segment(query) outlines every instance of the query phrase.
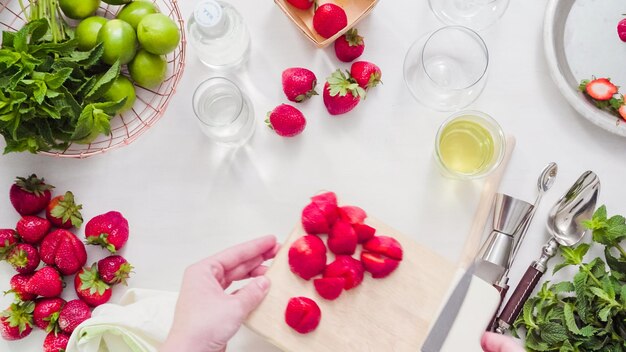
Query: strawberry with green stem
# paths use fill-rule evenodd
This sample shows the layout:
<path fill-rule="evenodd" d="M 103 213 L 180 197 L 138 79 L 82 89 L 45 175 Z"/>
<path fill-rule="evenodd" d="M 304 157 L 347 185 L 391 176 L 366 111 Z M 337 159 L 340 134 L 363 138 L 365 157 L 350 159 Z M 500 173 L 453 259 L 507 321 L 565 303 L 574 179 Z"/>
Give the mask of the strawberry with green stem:
<path fill-rule="evenodd" d="M 335 41 L 334 46 L 335 52 L 338 59 L 343 62 L 350 62 L 356 59 L 361 56 L 365 48 L 364 38 L 358 34 L 357 28 L 353 28 L 348 30 L 345 34 L 341 36 Z"/>
<path fill-rule="evenodd" d="M 127 281 L 134 267 L 124 258 L 118 255 L 113 255 L 99 260 L 97 264 L 98 268 L 98 272 L 102 281 L 109 285 L 122 284 L 127 285 Z"/>
<path fill-rule="evenodd" d="M 80 272 L 76 274 L 74 281 L 75 290 L 79 298 L 90 306 L 96 307 L 109 301 L 111 297 L 112 291 L 111 287 L 102 280 L 98 272 L 97 265 L 93 264 L 91 268 L 83 268 Z"/>
<path fill-rule="evenodd" d="M 34 274 L 16 274 L 10 279 L 10 283 L 11 289 L 4 292 L 5 295 L 11 293 L 15 295 L 16 299 L 23 301 L 29 301 L 33 300 L 38 296 L 35 294 L 33 294 L 26 291 L 26 286 L 28 281 Z"/>
<path fill-rule="evenodd" d="M 91 219 L 87 224 L 85 230 L 85 234 L 88 244 L 99 245 L 113 253 L 115 253 L 122 248 L 127 241 L 129 236 L 129 227 L 128 222 L 118 211 L 112 211 L 99 215 Z"/>
<path fill-rule="evenodd" d="M 27 336 L 32 332 L 34 304 L 33 302 L 17 302 L 12 304 L 9 308 L 0 313 L 0 335 L 6 340 L 18 340 Z"/>
<path fill-rule="evenodd" d="M 362 89 L 368 90 L 376 86 L 381 83 L 382 72 L 378 66 L 370 62 L 364 61 L 358 61 L 353 63 L 350 70 L 350 74 L 353 78 L 359 85 Z"/>
<path fill-rule="evenodd" d="M 79 299 L 75 299 L 67 302 L 63 307 L 59 315 L 58 324 L 61 330 L 67 334 L 71 334 L 75 329 L 79 325 L 84 321 L 91 317 L 91 309 L 86 303 Z"/>
<path fill-rule="evenodd" d="M 62 332 L 50 332 L 44 340 L 43 347 L 43 352 L 65 352 L 67 348 L 68 342 L 69 344 L 70 335 Z"/>
<path fill-rule="evenodd" d="M 15 183 L 11 186 L 9 195 L 11 203 L 18 213 L 22 215 L 31 215 L 39 212 L 46 208 L 51 198 L 51 190 L 54 186 L 46 184 L 43 178 L 39 178 L 33 173 L 30 177 L 17 177 Z"/>
<path fill-rule="evenodd" d="M 79 228 L 82 224 L 83 220 L 80 210 L 82 210 L 82 205 L 75 203 L 75 199 L 73 193 L 68 191 L 63 195 L 55 197 L 52 199 L 46 208 L 46 217 L 55 227 L 66 229 L 73 227 Z"/>
<path fill-rule="evenodd" d="M 288 104 L 281 104 L 268 113 L 265 122 L 268 127 L 276 132 L 279 136 L 286 137 L 293 137 L 299 135 L 303 131 L 306 126 L 306 119 L 300 110 Z"/>
<path fill-rule="evenodd" d="M 35 301 L 35 307 L 33 313 L 33 319 L 34 325 L 47 332 L 59 332 L 58 319 L 61 309 L 67 303 L 64 299 L 57 297 L 53 298 L 40 298 Z"/>
<path fill-rule="evenodd" d="M 5 260 L 6 256 L 11 250 L 19 241 L 19 237 L 16 231 L 9 229 L 0 229 L 0 260 Z"/>
<path fill-rule="evenodd" d="M 36 248 L 29 244 L 24 243 L 20 243 L 14 246 L 7 255 L 6 259 L 8 263 L 12 265 L 17 272 L 21 274 L 28 274 L 34 272 L 38 266 L 40 262 L 40 257 L 38 252 Z"/>
<path fill-rule="evenodd" d="M 341 70 L 337 70 L 328 78 L 324 87 L 323 98 L 327 111 L 332 115 L 337 115 L 349 112 L 357 106 L 361 98 L 364 98 L 366 94 L 365 90 L 350 76 L 346 76 Z"/>

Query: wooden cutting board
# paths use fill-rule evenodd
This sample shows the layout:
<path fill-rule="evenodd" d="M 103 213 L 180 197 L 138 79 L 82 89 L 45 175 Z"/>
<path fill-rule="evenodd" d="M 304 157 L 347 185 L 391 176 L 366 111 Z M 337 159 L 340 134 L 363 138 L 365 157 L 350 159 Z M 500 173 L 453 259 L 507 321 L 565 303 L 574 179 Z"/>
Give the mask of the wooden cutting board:
<path fill-rule="evenodd" d="M 246 323 L 248 327 L 264 337 L 284 351 L 302 352 L 349 351 L 418 351 L 427 334 L 430 323 L 436 315 L 444 295 L 454 276 L 457 266 L 375 219 L 369 218 L 365 222 L 377 229 L 376 235 L 388 235 L 397 239 L 403 246 L 404 258 L 398 268 L 385 279 L 373 279 L 367 272 L 361 285 L 349 291 L 344 291 L 338 299 L 331 301 L 321 298 L 316 292 L 312 281 L 303 280 L 291 272 L 288 263 L 288 253 L 291 243 L 306 233 L 300 225 L 294 230 L 276 257 L 267 274 L 272 283 L 270 292 L 259 308 L 251 314 Z M 284 321 L 285 308 L 289 299 L 296 296 L 309 297 L 317 302 L 322 312 L 321 322 L 316 330 L 306 335 L 301 335 L 290 328 Z M 359 259 L 360 245 L 354 257 Z M 329 253 L 328 264 L 334 259 Z M 327 236 L 321 236 L 325 242 Z"/>

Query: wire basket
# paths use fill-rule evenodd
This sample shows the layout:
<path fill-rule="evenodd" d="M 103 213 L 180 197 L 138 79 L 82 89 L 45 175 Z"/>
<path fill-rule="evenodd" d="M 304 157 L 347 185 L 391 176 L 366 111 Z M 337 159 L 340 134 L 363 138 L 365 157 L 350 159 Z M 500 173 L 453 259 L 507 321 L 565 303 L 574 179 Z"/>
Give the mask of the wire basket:
<path fill-rule="evenodd" d="M 90 144 L 82 144 L 72 143 L 66 149 L 57 151 L 42 151 L 38 153 L 50 156 L 66 158 L 85 158 L 104 153 L 110 150 L 130 144 L 157 122 L 163 115 L 175 91 L 184 70 L 186 40 L 183 20 L 176 0 L 152 0 L 159 10 L 177 23 L 181 37 L 180 43 L 174 51 L 166 56 L 167 66 L 167 75 L 162 84 L 156 89 L 148 89 L 135 85 L 137 100 L 131 109 L 118 115 L 111 120 L 111 134 L 107 136 L 101 135 Z M 18 31 L 26 22 L 25 16 L 17 0 L 0 0 L 0 30 Z M 123 6 L 110 5 L 102 2 L 96 14 L 108 18 L 114 18 Z M 23 1 L 28 12 L 28 1 Z M 128 74 L 124 67 L 121 73 Z"/>

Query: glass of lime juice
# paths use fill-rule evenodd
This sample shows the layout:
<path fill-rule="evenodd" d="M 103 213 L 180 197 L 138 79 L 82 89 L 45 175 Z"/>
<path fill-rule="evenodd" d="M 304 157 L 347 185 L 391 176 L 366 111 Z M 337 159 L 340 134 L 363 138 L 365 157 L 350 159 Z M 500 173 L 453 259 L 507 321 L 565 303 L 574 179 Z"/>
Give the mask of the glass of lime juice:
<path fill-rule="evenodd" d="M 500 165 L 504 156 L 506 142 L 504 134 L 499 124 L 491 116 L 479 111 L 461 111 L 449 117 L 440 127 L 436 137 L 435 150 L 435 158 L 444 176 L 459 179 L 474 179 L 486 176 Z"/>

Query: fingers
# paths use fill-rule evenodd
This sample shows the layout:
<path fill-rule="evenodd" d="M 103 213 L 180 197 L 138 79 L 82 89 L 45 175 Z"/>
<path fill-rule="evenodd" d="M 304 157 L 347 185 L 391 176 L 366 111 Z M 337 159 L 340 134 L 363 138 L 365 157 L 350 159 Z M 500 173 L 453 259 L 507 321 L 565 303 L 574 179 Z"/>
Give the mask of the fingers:
<path fill-rule="evenodd" d="M 259 256 L 247 261 L 241 264 L 229 271 L 225 273 L 223 283 L 223 287 L 226 288 L 234 281 L 246 279 L 250 277 L 250 273 L 259 266 L 265 261 L 263 257 Z"/>
<path fill-rule="evenodd" d="M 201 263 L 212 265 L 216 262 L 223 268 L 224 272 L 227 272 L 233 269 L 242 263 L 259 256 L 263 257 L 267 252 L 268 257 L 277 245 L 275 236 L 269 235 L 247 242 L 234 246 L 202 261 Z"/>
<path fill-rule="evenodd" d="M 490 332 L 486 332 L 483 336 L 481 340 L 481 346 L 485 352 L 524 352 L 524 350 L 513 338 L 506 336 Z"/>
<path fill-rule="evenodd" d="M 263 275 L 265 275 L 268 269 L 268 267 L 264 265 L 261 265 L 259 266 L 250 272 L 250 277 L 255 277 Z"/>
<path fill-rule="evenodd" d="M 270 282 L 268 278 L 264 276 L 259 276 L 251 281 L 237 292 L 233 293 L 232 297 L 236 298 L 240 304 L 242 316 L 241 318 L 243 319 L 248 316 L 250 312 L 256 308 L 262 301 L 269 290 Z"/>

